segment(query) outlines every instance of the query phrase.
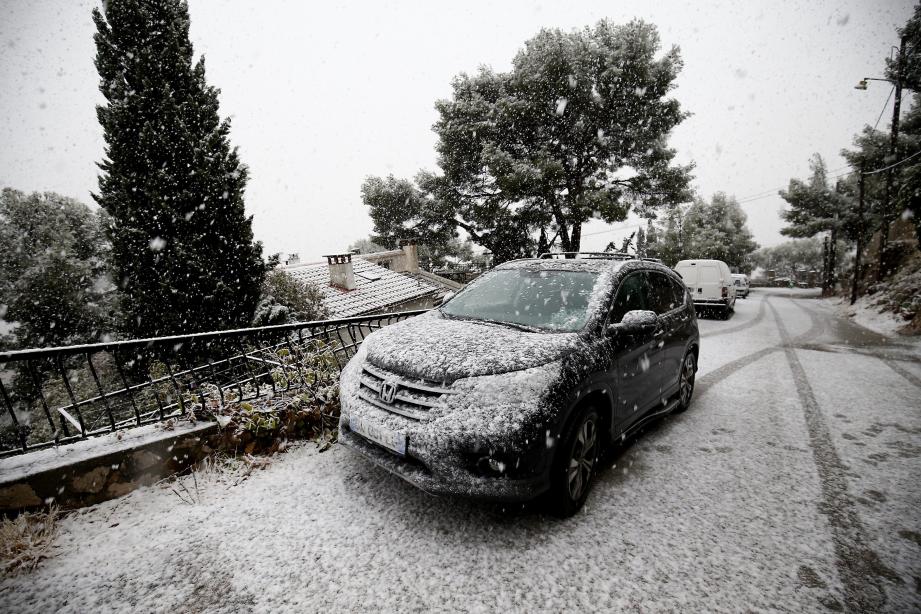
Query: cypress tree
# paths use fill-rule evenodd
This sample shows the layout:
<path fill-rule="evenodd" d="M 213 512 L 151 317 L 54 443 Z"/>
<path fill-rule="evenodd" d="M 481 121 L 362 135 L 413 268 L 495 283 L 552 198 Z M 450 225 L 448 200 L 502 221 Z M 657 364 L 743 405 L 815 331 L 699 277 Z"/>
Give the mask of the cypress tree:
<path fill-rule="evenodd" d="M 190 39 L 188 5 L 181 0 L 109 0 L 102 11 L 93 9 L 100 89 L 107 102 L 96 109 L 106 143 L 96 200 L 110 215 L 113 274 L 121 289 L 123 332 L 136 338 L 246 326 L 251 321 L 265 274 L 261 244 L 253 241 L 252 218 L 245 215 L 243 196 L 248 173 L 229 141 L 230 121 L 219 117 L 218 89 L 206 83 L 204 57 L 194 61 Z"/>

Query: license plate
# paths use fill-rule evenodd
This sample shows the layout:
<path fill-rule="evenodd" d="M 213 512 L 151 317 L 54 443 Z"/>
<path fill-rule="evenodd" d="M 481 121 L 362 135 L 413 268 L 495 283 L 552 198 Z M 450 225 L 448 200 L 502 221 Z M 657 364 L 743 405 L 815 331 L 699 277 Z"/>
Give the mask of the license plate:
<path fill-rule="evenodd" d="M 354 416 L 349 417 L 349 426 L 351 430 L 368 439 L 400 455 L 405 456 L 407 445 L 407 437 L 405 433 L 400 433 L 386 428 L 374 422 Z"/>

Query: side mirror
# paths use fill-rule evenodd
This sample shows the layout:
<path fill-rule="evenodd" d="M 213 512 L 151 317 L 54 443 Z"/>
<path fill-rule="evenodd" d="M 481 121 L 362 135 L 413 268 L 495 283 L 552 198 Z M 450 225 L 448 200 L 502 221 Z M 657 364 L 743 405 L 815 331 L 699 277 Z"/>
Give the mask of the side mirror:
<path fill-rule="evenodd" d="M 450 299 L 454 297 L 456 293 L 453 291 L 448 291 L 442 298 L 438 306 L 443 305 L 449 301 Z"/>
<path fill-rule="evenodd" d="M 653 311 L 645 310 L 634 310 L 626 313 L 620 323 L 608 325 L 608 334 L 615 336 L 622 335 L 638 337 L 647 337 L 652 336 L 658 326 L 658 317 Z"/>

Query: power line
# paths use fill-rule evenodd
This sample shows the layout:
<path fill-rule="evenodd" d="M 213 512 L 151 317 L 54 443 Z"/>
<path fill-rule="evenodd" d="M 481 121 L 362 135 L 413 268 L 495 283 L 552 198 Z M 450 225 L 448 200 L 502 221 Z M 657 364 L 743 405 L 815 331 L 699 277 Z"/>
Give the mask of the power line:
<path fill-rule="evenodd" d="M 885 112 L 889 102 L 895 90 L 895 85 L 890 90 L 889 94 L 885 102 L 878 118 L 874 125 L 873 130 L 875 131 Z"/>
<path fill-rule="evenodd" d="M 604 230 L 587 233 L 580 235 L 583 237 L 594 236 L 607 233 L 614 232 L 630 228 L 634 226 L 641 226 L 641 223 L 629 223 L 625 224 L 622 224 L 618 226 Z"/>
<path fill-rule="evenodd" d="M 921 149 L 903 159 L 884 167 L 862 173 L 864 175 L 871 175 L 880 173 L 905 163 L 921 154 Z M 781 189 L 782 187 L 775 190 L 745 198 L 737 201 L 740 205 L 769 197 Z M 848 172 L 832 176 L 830 179 L 836 179 L 859 173 L 853 170 Z M 842 167 L 830 172 L 835 172 L 849 167 Z"/>
<path fill-rule="evenodd" d="M 899 161 L 885 167 L 871 171 L 865 172 L 861 174 L 865 175 L 870 175 L 879 173 L 890 169 L 900 165 L 916 157 L 921 154 L 921 150 L 918 151 Z M 849 175 L 858 171 L 852 171 Z"/>
<path fill-rule="evenodd" d="M 737 200 L 740 205 L 769 197 L 775 194 L 786 186 L 781 186 L 772 190 L 766 190 L 750 196 L 743 197 Z M 873 130 L 876 131 L 878 125 L 886 111 L 895 89 L 894 85 L 890 90 L 889 94 L 873 127 Z M 850 167 L 845 166 L 827 172 L 831 173 L 835 173 Z M 831 177 L 835 179 L 852 174 L 854 171 Z M 873 174 L 892 167 L 869 172 L 863 174 Z M 907 159 L 895 164 L 897 165 L 907 160 Z"/>
<path fill-rule="evenodd" d="M 779 190 L 782 190 L 785 186 L 779 186 L 779 187 L 737 199 L 739 205 L 776 195 Z M 832 169 L 829 173 L 834 173 L 849 168 L 847 165 L 836 169 Z M 831 178 L 834 179 L 845 175 L 837 175 Z M 846 175 L 851 173 L 845 173 Z"/>

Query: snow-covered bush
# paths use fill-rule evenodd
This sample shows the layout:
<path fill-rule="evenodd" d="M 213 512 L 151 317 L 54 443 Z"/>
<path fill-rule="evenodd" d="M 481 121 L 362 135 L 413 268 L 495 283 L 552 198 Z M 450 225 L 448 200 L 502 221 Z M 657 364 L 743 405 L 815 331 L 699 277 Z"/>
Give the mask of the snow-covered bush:
<path fill-rule="evenodd" d="M 253 318 L 252 326 L 264 326 L 303 321 L 318 320 L 328 317 L 328 312 L 323 302 L 323 295 L 317 287 L 297 279 L 285 271 L 276 269 L 267 274 L 262 286 L 261 296 Z"/>
<path fill-rule="evenodd" d="M 921 255 L 917 254 L 902 265 L 899 270 L 890 277 L 882 282 L 873 285 L 869 287 L 870 304 L 879 310 L 893 312 L 906 322 L 908 326 L 906 332 L 921 332 Z"/>
<path fill-rule="evenodd" d="M 291 439 L 318 439 L 322 441 L 334 441 L 339 412 L 339 371 L 331 345 L 319 340 L 311 340 L 292 351 L 286 348 L 276 350 L 274 358 L 280 364 L 269 373 L 274 384 L 264 383 L 258 385 L 258 390 L 251 384 L 219 390 L 216 385 L 206 384 L 199 393 L 187 395 L 186 402 L 197 416 L 216 419 L 223 431 L 222 445 L 225 449 L 249 453 L 282 451 Z"/>

